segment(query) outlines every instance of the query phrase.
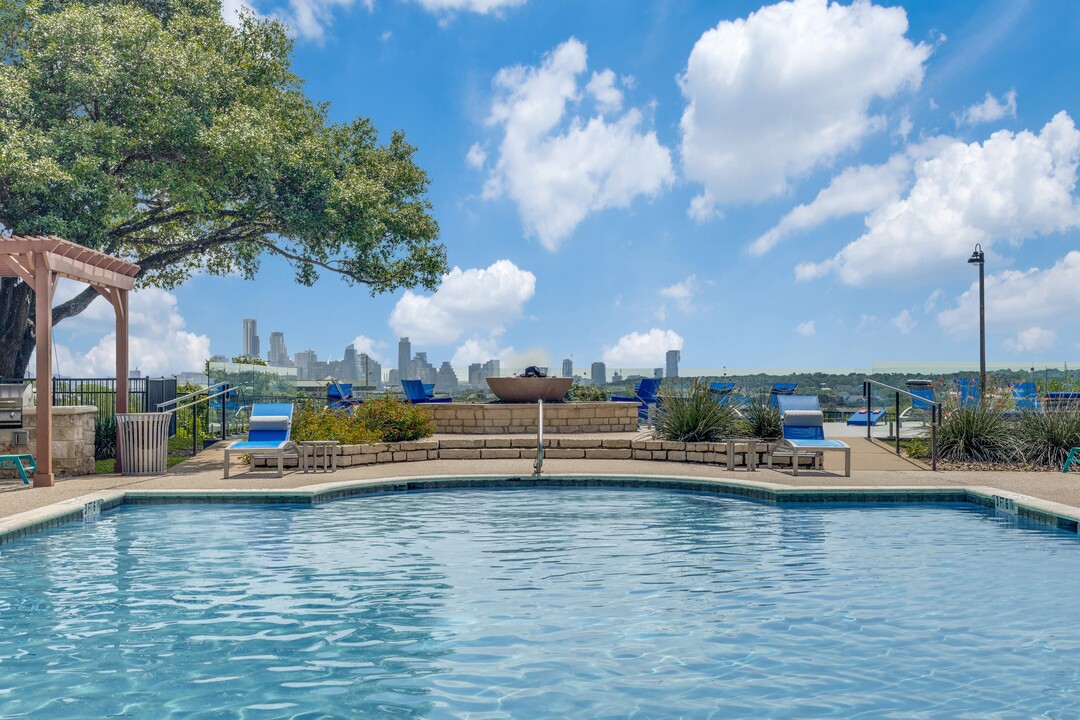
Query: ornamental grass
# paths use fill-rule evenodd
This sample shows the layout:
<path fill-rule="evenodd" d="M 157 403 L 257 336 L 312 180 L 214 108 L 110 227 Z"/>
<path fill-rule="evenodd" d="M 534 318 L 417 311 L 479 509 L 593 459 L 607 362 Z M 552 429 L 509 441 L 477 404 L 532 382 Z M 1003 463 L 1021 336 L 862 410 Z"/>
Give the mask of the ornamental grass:
<path fill-rule="evenodd" d="M 946 409 L 937 432 L 938 453 L 940 458 L 952 462 L 1015 463 L 1024 461 L 1021 442 L 1017 432 L 1017 424 L 1008 420 L 1002 408 L 989 401 L 967 406 L 959 406 Z"/>
<path fill-rule="evenodd" d="M 1023 411 L 1015 424 L 1021 450 L 1025 460 L 1031 465 L 1039 467 L 1061 468 L 1071 447 L 1080 447 L 1080 408 L 1069 407 L 1042 411 Z"/>
<path fill-rule="evenodd" d="M 705 383 L 695 380 L 687 384 L 666 387 L 661 394 L 657 412 L 656 435 L 665 440 L 687 442 L 713 442 L 737 434 L 738 418 L 733 408 L 726 404 L 721 405 Z"/>

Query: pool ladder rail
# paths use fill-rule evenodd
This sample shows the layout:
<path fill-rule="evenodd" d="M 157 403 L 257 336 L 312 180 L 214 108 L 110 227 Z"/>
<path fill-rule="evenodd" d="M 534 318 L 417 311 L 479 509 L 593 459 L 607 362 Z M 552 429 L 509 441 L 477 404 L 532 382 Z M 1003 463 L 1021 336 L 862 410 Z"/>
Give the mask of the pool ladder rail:
<path fill-rule="evenodd" d="M 543 400 L 538 400 L 538 415 L 537 438 L 537 456 L 534 462 L 533 477 L 540 477 L 542 473 L 544 455 L 543 448 Z"/>

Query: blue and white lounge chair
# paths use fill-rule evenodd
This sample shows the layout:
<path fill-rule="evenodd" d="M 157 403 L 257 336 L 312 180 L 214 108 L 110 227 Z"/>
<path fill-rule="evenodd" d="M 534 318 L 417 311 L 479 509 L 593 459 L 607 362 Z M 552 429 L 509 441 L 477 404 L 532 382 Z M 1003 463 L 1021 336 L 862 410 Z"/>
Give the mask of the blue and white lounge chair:
<path fill-rule="evenodd" d="M 355 399 L 352 394 L 353 385 L 350 383 L 340 383 L 335 379 L 331 379 L 327 387 L 327 407 L 331 409 L 344 409 L 348 410 L 357 405 L 362 404 L 362 400 Z"/>
<path fill-rule="evenodd" d="M 770 391 L 769 404 L 773 406 L 778 406 L 778 401 L 777 400 L 778 396 L 794 395 L 798 386 L 798 383 L 775 383 Z"/>
<path fill-rule="evenodd" d="M 226 446 L 224 452 L 224 477 L 229 478 L 230 453 L 258 455 L 275 455 L 278 460 L 278 476 L 283 477 L 284 456 L 287 452 L 299 454 L 299 448 L 290 438 L 293 407 L 291 403 L 253 404 L 249 425 L 248 440 L 235 441 Z"/>
<path fill-rule="evenodd" d="M 768 465 L 772 469 L 774 456 L 791 456 L 793 474 L 798 475 L 800 456 L 811 456 L 816 461 L 820 453 L 827 451 L 843 451 L 845 459 L 845 477 L 850 476 L 850 461 L 851 449 L 846 443 L 836 440 L 825 439 L 823 429 L 823 413 L 819 411 L 803 410 L 789 410 L 783 416 L 783 437 L 769 454 Z"/>
<path fill-rule="evenodd" d="M 960 400 L 960 407 L 966 408 L 978 406 L 981 401 L 980 390 L 977 379 L 967 378 L 961 378 L 956 381 Z"/>
<path fill-rule="evenodd" d="M 1012 394 L 1018 411 L 1034 412 L 1040 409 L 1038 398 L 1037 387 L 1034 382 L 1027 381 L 1012 384 Z"/>
<path fill-rule="evenodd" d="M 423 384 L 421 380 L 401 380 L 402 385 L 406 396 L 410 403 L 414 405 L 421 404 L 451 402 L 453 398 L 447 397 L 443 397 L 435 398 L 433 392 L 428 391 L 427 387 Z"/>
<path fill-rule="evenodd" d="M 638 418 L 647 422 L 650 420 L 650 408 L 655 407 L 659 404 L 658 393 L 662 380 L 658 378 L 642 378 L 637 384 L 634 397 L 612 396 L 611 400 L 617 402 L 639 402 L 638 413 Z"/>
<path fill-rule="evenodd" d="M 900 417 L 902 421 L 910 416 L 917 415 L 923 417 L 927 417 L 931 408 L 936 401 L 932 380 L 921 380 L 913 379 L 905 382 L 906 390 L 917 397 L 912 400 L 912 405 L 901 412 Z"/>

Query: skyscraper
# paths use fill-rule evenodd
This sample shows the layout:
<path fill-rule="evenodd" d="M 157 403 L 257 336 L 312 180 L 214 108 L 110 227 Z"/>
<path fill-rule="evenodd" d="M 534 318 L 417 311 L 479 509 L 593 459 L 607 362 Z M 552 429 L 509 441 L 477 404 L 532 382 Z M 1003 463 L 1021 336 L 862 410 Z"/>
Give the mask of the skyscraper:
<path fill-rule="evenodd" d="M 341 366 L 341 377 L 346 380 L 353 381 L 358 378 L 358 358 L 357 353 L 353 344 L 349 344 L 345 349 Z"/>
<path fill-rule="evenodd" d="M 366 387 L 379 387 L 382 383 L 382 368 L 380 363 L 372 358 L 367 353 L 360 353 L 358 361 L 358 373 L 357 377 L 361 384 Z"/>
<path fill-rule="evenodd" d="M 307 380 L 314 379 L 313 367 L 318 360 L 315 350 L 308 349 L 308 350 L 297 352 L 294 356 L 294 364 L 297 369 L 297 379 L 302 380 Z"/>
<path fill-rule="evenodd" d="M 666 377 L 676 378 L 679 377 L 679 371 L 678 367 L 681 356 L 680 350 L 669 350 L 666 354 Z"/>
<path fill-rule="evenodd" d="M 255 319 L 243 319 L 243 355 L 249 357 L 256 358 L 261 357 L 260 352 L 260 343 Z"/>
<path fill-rule="evenodd" d="M 568 378 L 573 377 L 573 360 L 568 358 L 562 361 L 562 377 Z"/>
<path fill-rule="evenodd" d="M 591 368 L 591 377 L 593 384 L 598 385 L 606 384 L 607 380 L 606 375 L 606 365 L 602 362 L 593 362 Z"/>
<path fill-rule="evenodd" d="M 268 357 L 269 364 L 273 366 L 287 366 L 289 363 L 289 356 L 285 344 L 283 332 L 276 331 L 271 333 L 270 340 L 270 347 Z"/>
<path fill-rule="evenodd" d="M 399 338 L 398 351 L 398 372 L 399 380 L 410 379 L 414 379 L 411 373 L 410 365 L 412 357 L 410 341 L 408 337 Z"/>

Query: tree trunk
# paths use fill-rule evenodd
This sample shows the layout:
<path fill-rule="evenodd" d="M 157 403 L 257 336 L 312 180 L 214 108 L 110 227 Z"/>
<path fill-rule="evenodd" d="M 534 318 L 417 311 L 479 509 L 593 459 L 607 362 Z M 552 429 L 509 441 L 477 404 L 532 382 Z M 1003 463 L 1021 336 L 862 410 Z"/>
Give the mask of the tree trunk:
<path fill-rule="evenodd" d="M 23 378 L 35 346 L 35 338 L 32 320 L 34 309 L 34 294 L 30 286 L 16 278 L 1 278 L 0 283 L 0 378 Z"/>
<path fill-rule="evenodd" d="M 35 348 L 35 333 L 33 322 L 35 311 L 35 294 L 29 285 L 17 278 L 0 278 L 0 378 L 24 378 L 30 358 Z M 52 322 L 54 326 L 62 320 L 79 314 L 99 295 L 93 287 L 88 286 L 74 297 L 52 309 Z"/>

